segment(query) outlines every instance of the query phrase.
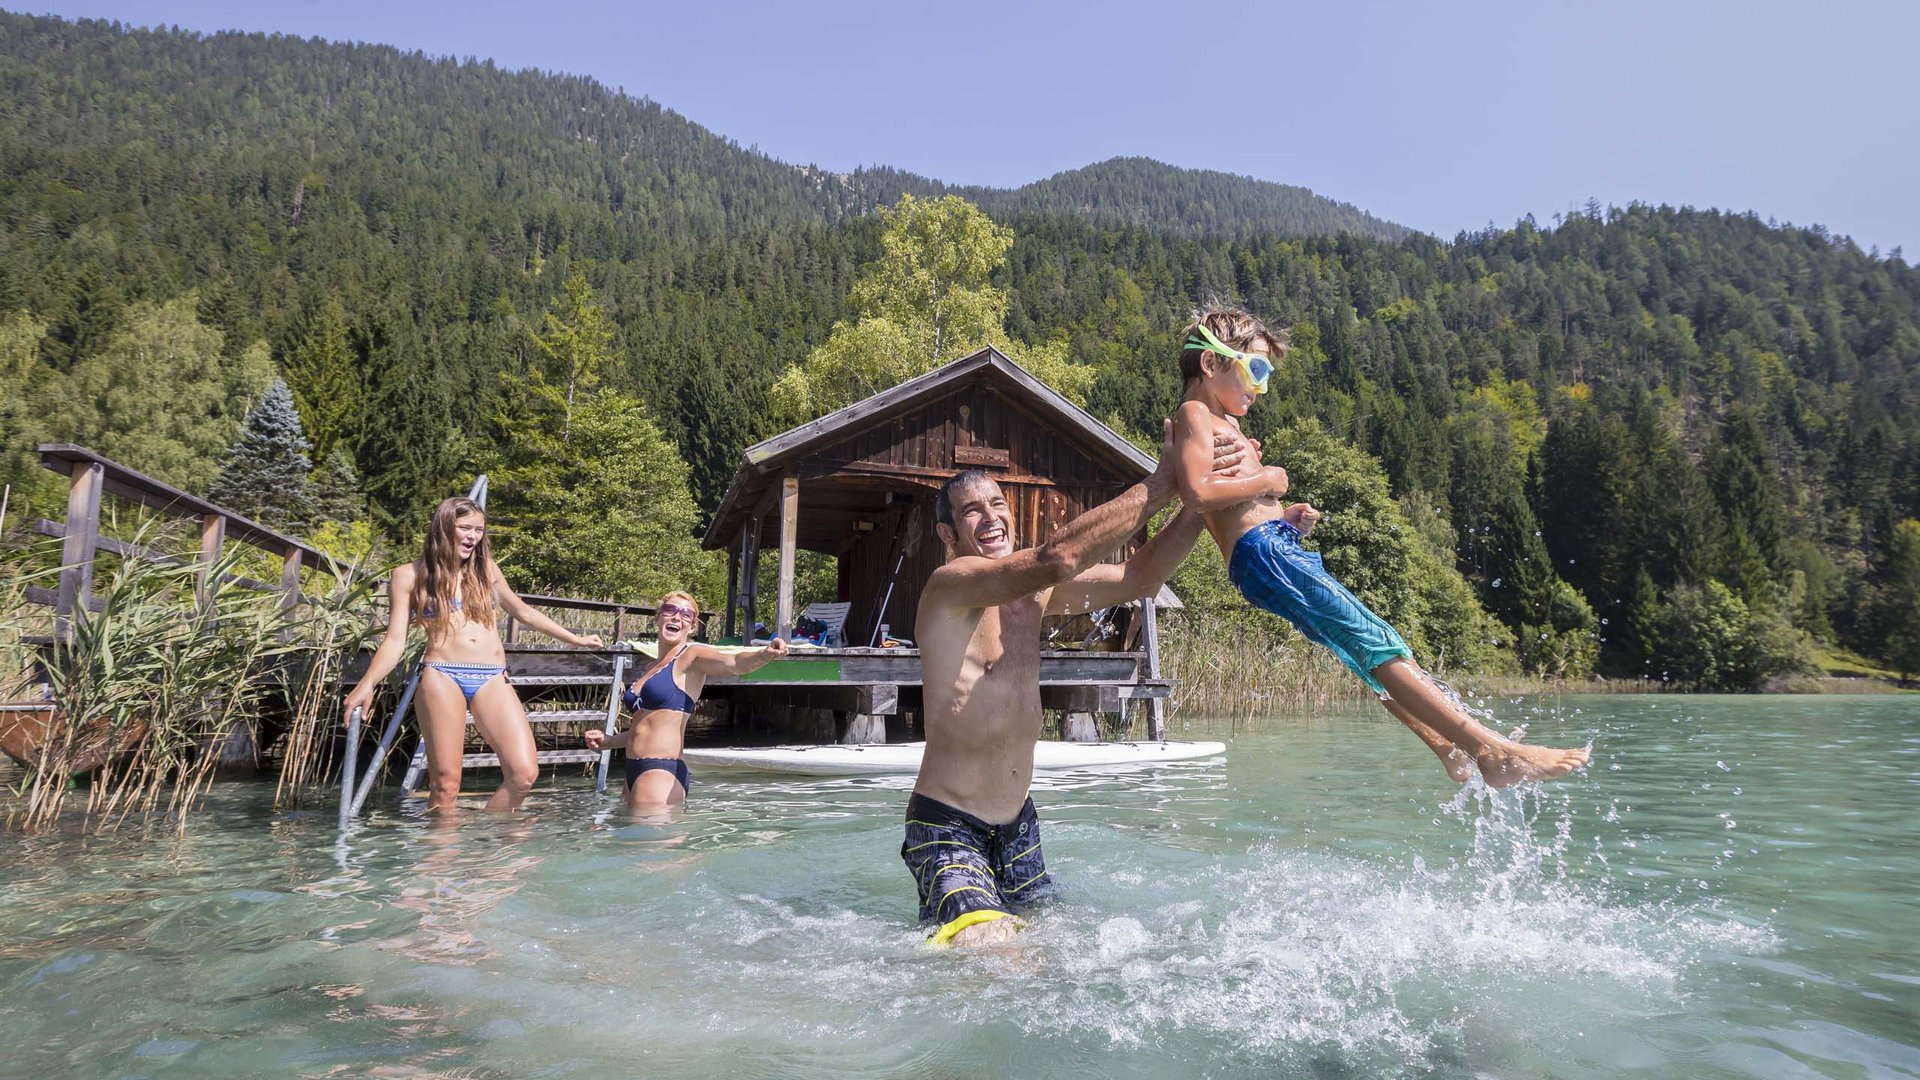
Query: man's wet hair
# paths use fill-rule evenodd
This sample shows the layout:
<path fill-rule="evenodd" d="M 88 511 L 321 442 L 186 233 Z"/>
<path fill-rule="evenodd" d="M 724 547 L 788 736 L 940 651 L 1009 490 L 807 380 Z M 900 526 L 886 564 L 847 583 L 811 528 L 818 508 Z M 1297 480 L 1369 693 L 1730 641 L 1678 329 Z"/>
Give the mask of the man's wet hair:
<path fill-rule="evenodd" d="M 934 514 L 936 523 L 950 526 L 954 525 L 951 493 L 957 489 L 965 487 L 981 481 L 992 481 L 992 476 L 980 469 L 968 469 L 957 474 L 944 483 L 939 490 L 934 506 Z"/>

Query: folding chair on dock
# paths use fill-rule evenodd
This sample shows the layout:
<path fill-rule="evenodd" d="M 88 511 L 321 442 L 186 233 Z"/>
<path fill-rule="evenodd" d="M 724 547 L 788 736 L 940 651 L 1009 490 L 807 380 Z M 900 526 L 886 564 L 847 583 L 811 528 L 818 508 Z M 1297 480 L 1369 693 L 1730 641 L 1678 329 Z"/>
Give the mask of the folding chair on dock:
<path fill-rule="evenodd" d="M 800 613 L 800 617 L 813 619 L 823 624 L 827 628 L 819 644 L 825 647 L 845 647 L 847 643 L 845 635 L 845 626 L 852 606 L 850 602 L 819 602 L 810 604 Z"/>

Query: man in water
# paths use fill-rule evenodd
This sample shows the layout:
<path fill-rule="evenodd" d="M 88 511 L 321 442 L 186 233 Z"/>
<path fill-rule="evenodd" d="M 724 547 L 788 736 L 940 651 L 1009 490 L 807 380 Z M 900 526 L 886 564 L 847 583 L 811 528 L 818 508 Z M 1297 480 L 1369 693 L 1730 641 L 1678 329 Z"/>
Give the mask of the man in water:
<path fill-rule="evenodd" d="M 983 471 L 964 471 L 943 485 L 935 504 L 936 531 L 946 548 L 947 562 L 932 574 L 919 603 L 916 630 L 923 671 L 926 749 L 908 809 L 902 855 L 919 888 L 921 919 L 935 925 L 934 942 L 964 944 L 1005 939 L 1018 926 L 1012 911 L 1049 886 L 1029 787 L 1042 718 L 1039 678 L 1042 616 L 1101 609 L 1154 594 L 1191 549 L 1203 528 L 1199 515 L 1184 509 L 1124 564 L 1100 563 L 1176 495 L 1170 455 L 1163 452 L 1160 466 L 1147 479 L 1058 529 L 1039 547 L 1014 550 L 1012 517 L 1000 486 Z M 1236 448 L 1223 446 L 1220 466 L 1233 467 L 1242 456 Z"/>

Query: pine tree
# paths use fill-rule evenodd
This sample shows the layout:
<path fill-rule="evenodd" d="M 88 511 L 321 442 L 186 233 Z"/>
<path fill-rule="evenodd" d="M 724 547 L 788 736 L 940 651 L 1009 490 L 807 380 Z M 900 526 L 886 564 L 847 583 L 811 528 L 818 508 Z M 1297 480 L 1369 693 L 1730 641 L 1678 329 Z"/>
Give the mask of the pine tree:
<path fill-rule="evenodd" d="M 312 482 L 315 511 L 317 519 L 345 524 L 361 521 L 367 517 L 368 501 L 351 458 L 343 447 L 332 452 L 313 473 Z"/>
<path fill-rule="evenodd" d="M 1746 409 L 1737 409 L 1730 415 L 1724 444 L 1714 465 L 1715 496 L 1731 527 L 1741 526 L 1767 567 L 1779 568 L 1784 516 L 1773 455 L 1759 424 Z"/>
<path fill-rule="evenodd" d="M 1632 677 L 1652 678 L 1662 674 L 1661 665 L 1666 652 L 1663 628 L 1667 617 L 1653 580 L 1644 568 L 1638 568 L 1634 574 L 1618 637 L 1619 646 L 1615 653 L 1623 662 L 1619 673 Z"/>
<path fill-rule="evenodd" d="M 41 357 L 57 371 L 68 371 L 80 362 L 101 355 L 114 336 L 123 314 L 123 301 L 114 280 L 94 262 L 88 262 L 71 282 L 59 305 L 53 310 L 41 346 Z"/>
<path fill-rule="evenodd" d="M 421 535 L 433 506 L 452 493 L 459 455 L 453 440 L 450 394 L 440 363 L 413 335 L 410 322 L 403 316 L 377 316 L 362 333 L 360 345 L 370 369 L 383 372 L 370 398 L 367 423 L 358 454 L 378 525 L 389 535 L 410 543 Z"/>
<path fill-rule="evenodd" d="M 1887 545 L 1887 556 L 1880 571 L 1876 596 L 1877 622 L 1882 632 L 1882 658 L 1905 678 L 1920 673 L 1920 521 L 1906 519 L 1896 525 Z"/>
<path fill-rule="evenodd" d="M 209 490 L 208 499 L 277 529 L 303 525 L 315 519 L 316 504 L 310 478 L 309 445 L 291 395 L 283 379 L 275 379 L 247 414 L 240 437 L 223 456 L 220 470 Z"/>
<path fill-rule="evenodd" d="M 339 450 L 351 447 L 358 441 L 365 396 L 360 370 L 350 346 L 345 315 L 337 295 L 329 295 L 303 312 L 298 334 L 288 355 L 282 357 L 288 383 L 312 443 L 315 458 L 326 462 Z"/>
<path fill-rule="evenodd" d="M 491 518 L 502 525 L 497 551 L 504 570 L 516 582 L 569 595 L 631 600 L 656 597 L 672 589 L 686 589 L 710 602 L 717 598 L 720 566 L 716 553 L 701 551 L 695 533 L 699 515 L 688 488 L 688 468 L 637 399 L 611 391 L 601 391 L 578 402 L 572 436 L 556 464 L 558 498 L 530 499 L 510 483 L 495 487 Z"/>
<path fill-rule="evenodd" d="M 577 271 L 565 280 L 562 295 L 543 316 L 541 331 L 530 335 L 537 359 L 525 376 L 507 377 L 514 426 L 551 421 L 562 444 L 569 439 L 577 402 L 594 392 L 605 372 L 613 363 L 612 342 L 613 330 L 585 277 Z"/>

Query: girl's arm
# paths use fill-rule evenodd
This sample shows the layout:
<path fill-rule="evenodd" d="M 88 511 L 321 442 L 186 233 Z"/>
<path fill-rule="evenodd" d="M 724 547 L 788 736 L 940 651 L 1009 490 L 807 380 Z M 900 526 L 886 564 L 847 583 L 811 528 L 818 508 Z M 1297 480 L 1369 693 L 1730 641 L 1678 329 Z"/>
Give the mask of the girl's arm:
<path fill-rule="evenodd" d="M 1173 449 L 1175 478 L 1184 506 L 1204 515 L 1262 497 L 1283 495 L 1287 489 L 1286 471 L 1278 466 L 1263 466 L 1253 476 L 1229 477 L 1215 472 L 1214 416 L 1201 402 L 1189 401 L 1181 405 L 1174 417 Z"/>
<path fill-rule="evenodd" d="M 511 616 L 532 629 L 549 635 L 568 644 L 584 647 L 602 647 L 604 643 L 598 634 L 576 635 L 521 599 L 506 582 L 496 563 L 489 559 L 488 577 L 503 606 Z"/>
<path fill-rule="evenodd" d="M 396 568 L 389 578 L 389 620 L 382 640 L 370 659 L 369 666 L 362 679 L 346 697 L 343 704 L 343 721 L 349 719 L 356 708 L 369 711 L 377 686 L 394 668 L 404 656 L 410 621 L 410 610 L 415 571 L 411 563 Z"/>
<path fill-rule="evenodd" d="M 600 751 L 616 749 L 625 750 L 629 744 L 632 734 L 632 729 L 611 736 L 599 729 L 588 729 L 582 734 L 588 750 Z"/>
<path fill-rule="evenodd" d="M 688 665 L 691 670 L 704 675 L 737 675 L 749 673 L 788 653 L 788 647 L 784 639 L 776 637 L 760 649 L 747 652 L 725 653 L 711 646 L 696 644 L 689 649 Z"/>

